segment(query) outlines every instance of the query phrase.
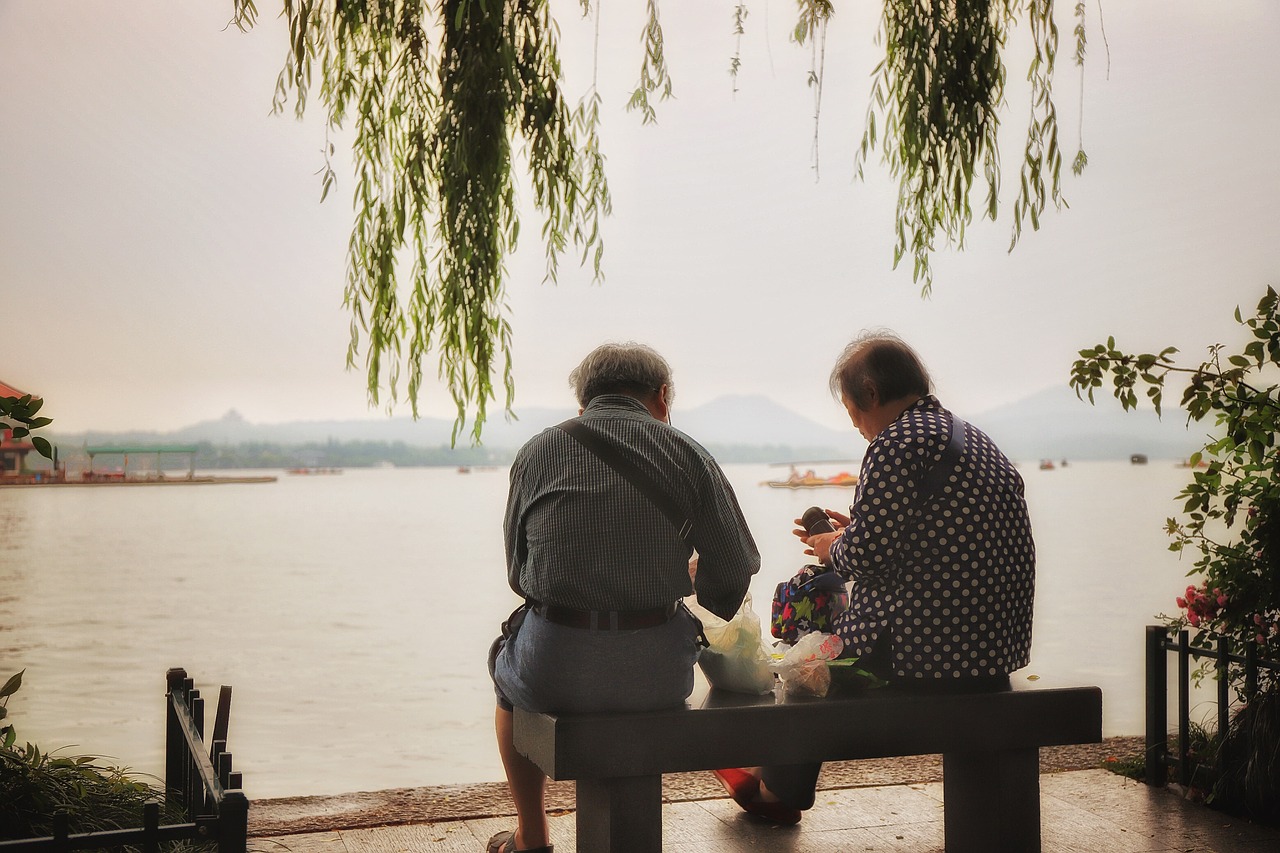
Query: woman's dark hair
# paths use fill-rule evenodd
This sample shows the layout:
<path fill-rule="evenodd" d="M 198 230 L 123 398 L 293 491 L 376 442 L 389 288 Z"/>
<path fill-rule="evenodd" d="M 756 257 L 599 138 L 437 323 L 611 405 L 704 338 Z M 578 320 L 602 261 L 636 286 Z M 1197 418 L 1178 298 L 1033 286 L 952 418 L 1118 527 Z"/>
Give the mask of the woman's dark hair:
<path fill-rule="evenodd" d="M 666 384 L 668 404 L 675 398 L 670 366 L 663 357 L 650 347 L 632 342 L 603 344 L 591 352 L 569 375 L 569 382 L 580 405 L 585 408 L 591 399 L 602 394 L 623 394 L 645 401 Z"/>
<path fill-rule="evenodd" d="M 896 401 L 910 396 L 924 396 L 931 393 L 932 387 L 929 375 L 920 358 L 912 348 L 890 331 L 878 330 L 863 333 L 846 347 L 837 361 L 830 376 L 830 388 L 834 397 L 847 397 L 858 409 L 865 410 L 871 406 L 870 390 L 874 389 L 881 403 Z"/>

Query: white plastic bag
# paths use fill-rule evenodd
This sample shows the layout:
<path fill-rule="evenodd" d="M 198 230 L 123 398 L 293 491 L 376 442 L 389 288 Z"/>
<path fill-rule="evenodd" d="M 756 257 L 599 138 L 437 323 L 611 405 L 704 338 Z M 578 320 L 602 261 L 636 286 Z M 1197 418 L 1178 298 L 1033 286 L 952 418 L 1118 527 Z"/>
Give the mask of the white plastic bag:
<path fill-rule="evenodd" d="M 835 634 L 808 633 L 795 643 L 772 667 L 782 681 L 787 695 L 810 695 L 824 698 L 831 685 L 831 675 L 828 662 L 837 659 L 844 646 L 842 639 Z"/>
<path fill-rule="evenodd" d="M 714 688 L 756 695 L 762 695 L 773 690 L 774 676 L 763 640 L 760 620 L 751 607 L 751 596 L 747 595 L 735 616 L 727 622 L 718 616 L 690 601 L 685 602 L 703 624 L 704 632 L 710 645 L 701 652 L 698 662 L 708 681 Z"/>

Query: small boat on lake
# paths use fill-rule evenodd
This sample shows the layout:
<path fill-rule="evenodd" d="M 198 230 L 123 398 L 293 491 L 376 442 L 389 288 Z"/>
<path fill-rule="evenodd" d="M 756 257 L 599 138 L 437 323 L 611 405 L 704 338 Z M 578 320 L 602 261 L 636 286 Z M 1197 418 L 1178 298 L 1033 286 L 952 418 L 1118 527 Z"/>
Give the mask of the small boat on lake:
<path fill-rule="evenodd" d="M 849 487 L 856 486 L 858 477 L 845 471 L 829 477 L 819 477 L 811 470 L 802 475 L 793 470 L 791 475 L 786 480 L 772 480 L 764 481 L 760 484 L 772 488 L 804 489 L 809 488 L 840 487 Z"/>

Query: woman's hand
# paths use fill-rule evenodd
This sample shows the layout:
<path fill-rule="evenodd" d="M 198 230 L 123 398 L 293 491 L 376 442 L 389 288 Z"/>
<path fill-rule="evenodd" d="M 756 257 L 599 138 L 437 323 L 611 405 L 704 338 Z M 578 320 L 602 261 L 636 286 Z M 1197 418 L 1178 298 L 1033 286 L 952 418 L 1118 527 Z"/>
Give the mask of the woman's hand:
<path fill-rule="evenodd" d="M 811 536 L 803 526 L 803 519 L 794 519 L 796 527 L 793 532 L 807 547 L 804 553 L 814 557 L 820 562 L 825 564 L 829 561 L 830 549 L 835 540 L 839 538 L 850 521 L 849 517 L 833 510 L 828 509 L 824 511 L 837 529 L 833 532 L 822 533 Z"/>
<path fill-rule="evenodd" d="M 843 529 L 834 532 L 824 533 L 809 537 L 804 541 L 809 546 L 804 553 L 814 556 L 817 561 L 824 565 L 829 564 L 831 546 L 841 536 Z"/>

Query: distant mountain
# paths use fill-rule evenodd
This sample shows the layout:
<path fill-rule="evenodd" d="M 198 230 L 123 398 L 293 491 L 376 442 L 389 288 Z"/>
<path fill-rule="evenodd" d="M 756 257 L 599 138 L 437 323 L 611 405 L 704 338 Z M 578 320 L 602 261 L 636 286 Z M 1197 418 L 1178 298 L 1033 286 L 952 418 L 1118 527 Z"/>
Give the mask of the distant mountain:
<path fill-rule="evenodd" d="M 1184 458 L 1202 446 L 1204 429 L 1197 424 L 1191 431 L 1184 427 L 1185 415 L 1173 408 L 1159 421 L 1150 410 L 1125 413 L 1111 397 L 1100 398 L 1096 406 L 1077 400 L 1070 388 L 1050 388 L 1019 401 L 979 414 L 959 413 L 983 429 L 1015 460 L 1047 458 L 1090 459 L 1126 458 L 1133 453 L 1143 453 L 1152 458 Z M 833 430 L 781 406 L 764 395 L 724 396 L 698 407 L 674 410 L 672 423 L 695 438 L 724 461 L 772 461 L 858 458 L 866 444 L 852 430 Z M 288 445 L 335 442 L 381 442 L 423 447 L 448 445 L 453 425 L 448 419 L 400 417 L 343 421 L 306 421 L 255 425 L 233 409 L 221 418 L 202 422 L 171 432 L 88 433 L 50 436 L 65 444 L 148 443 L 211 443 L 217 445 L 264 443 Z M 575 414 L 576 409 L 530 408 L 520 410 L 519 420 L 506 420 L 500 413 L 484 425 L 484 446 L 493 450 L 516 449 L 536 433 Z M 460 448 L 470 444 L 466 433 L 459 440 Z"/>
<path fill-rule="evenodd" d="M 761 395 L 735 395 L 721 397 L 701 406 L 687 410 L 677 409 L 672 414 L 672 423 L 704 444 L 755 446 L 784 445 L 837 449 L 842 447 L 847 455 L 854 444 L 865 445 L 852 431 L 843 432 L 830 429 L 788 409 Z"/>
<path fill-rule="evenodd" d="M 1056 459 L 1127 459 L 1131 454 L 1140 453 L 1154 459 L 1178 459 L 1187 457 L 1203 446 L 1208 430 L 1206 425 L 1194 424 L 1188 430 L 1184 411 L 1167 405 L 1161 419 L 1148 407 L 1128 412 L 1106 391 L 1095 392 L 1096 405 L 1077 398 L 1072 390 L 1065 386 L 1046 389 L 1022 400 L 975 415 L 970 420 L 990 435 L 1007 456 L 1015 460 Z"/>

